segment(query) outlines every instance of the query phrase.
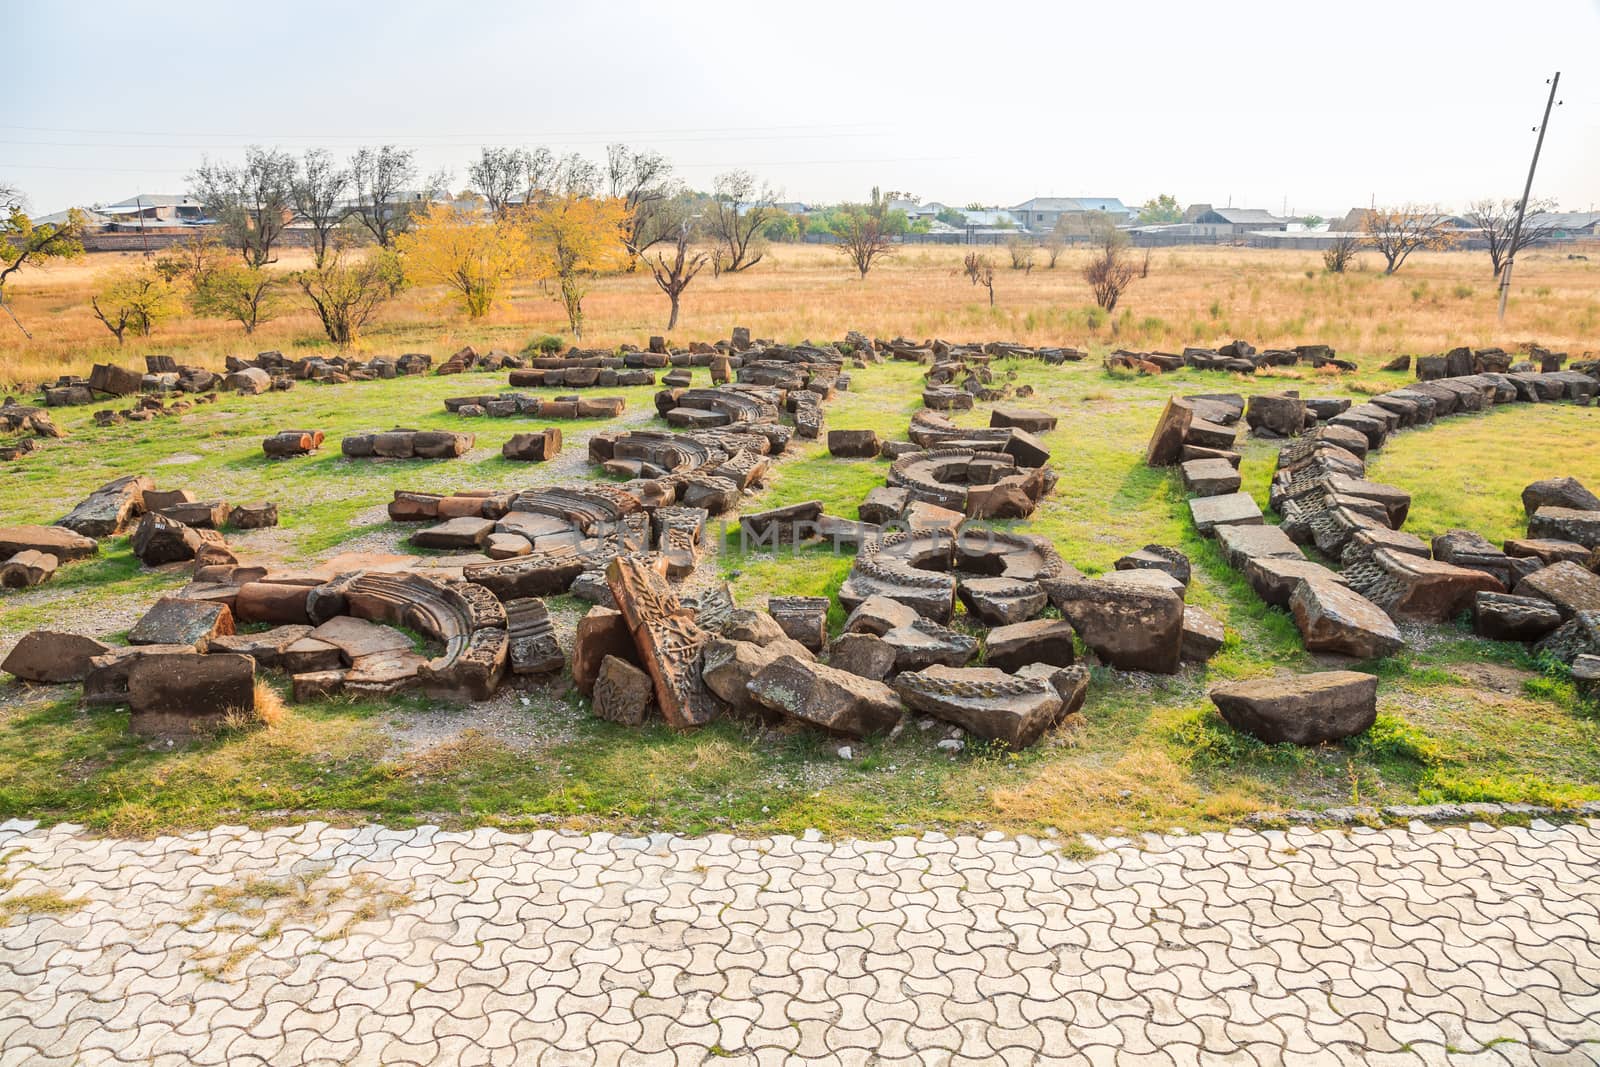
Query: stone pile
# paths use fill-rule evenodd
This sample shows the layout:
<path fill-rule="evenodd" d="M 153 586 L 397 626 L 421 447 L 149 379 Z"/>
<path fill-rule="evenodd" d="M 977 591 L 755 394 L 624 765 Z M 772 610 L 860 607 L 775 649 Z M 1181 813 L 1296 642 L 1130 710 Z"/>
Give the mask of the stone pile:
<path fill-rule="evenodd" d="M 1560 625 L 1565 636 L 1546 650 L 1569 661 L 1583 643 L 1583 611 L 1600 609 L 1600 580 L 1587 567 L 1600 543 L 1600 500 L 1569 478 L 1536 483 L 1523 492 L 1529 519 L 1528 537 L 1497 547 L 1472 531 L 1451 531 L 1426 542 L 1402 529 L 1411 502 L 1408 492 L 1365 479 L 1365 457 L 1399 428 L 1425 425 L 1442 416 L 1482 410 L 1499 403 L 1591 398 L 1597 380 L 1569 370 L 1443 378 L 1373 396 L 1367 403 L 1347 408 L 1337 401 L 1302 401 L 1291 394 L 1251 397 L 1244 417 L 1259 436 L 1293 438 L 1280 449 L 1268 499 L 1283 521 L 1269 527 L 1250 495 L 1239 492 L 1233 452 L 1222 463 L 1209 455 L 1185 459 L 1199 415 L 1196 407 L 1220 398 L 1171 398 L 1158 423 L 1146 455 L 1152 467 L 1180 462 L 1194 520 L 1200 532 L 1216 537 L 1225 557 L 1267 603 L 1291 611 L 1307 649 L 1368 659 L 1391 655 L 1404 645 L 1397 622 L 1444 622 L 1470 612 L 1476 632 L 1497 639 L 1539 640 Z M 1207 427 L 1204 448 L 1228 451 Z"/>
<path fill-rule="evenodd" d="M 1340 371 L 1355 371 L 1358 365 L 1347 360 L 1338 359 L 1330 346 L 1322 344 L 1298 345 L 1291 349 L 1258 350 L 1248 342 L 1235 340 L 1218 348 L 1186 347 L 1181 354 L 1119 350 L 1106 357 L 1103 364 L 1109 369 L 1133 370 L 1143 374 L 1167 373 L 1186 368 L 1252 374 L 1265 367 L 1283 367 L 1303 364 L 1316 369 L 1332 367 Z"/>
<path fill-rule="evenodd" d="M 249 360 L 231 356 L 226 359 L 226 387 L 247 395 L 292 388 L 297 381 L 308 381 L 323 384 L 342 384 L 355 381 L 384 380 L 425 373 L 432 367 L 432 356 L 413 352 L 397 357 L 375 356 L 367 360 L 352 359 L 341 355 L 329 356 L 314 355 L 291 360 L 276 351 L 266 351 Z"/>
<path fill-rule="evenodd" d="M 36 447 L 35 438 L 55 439 L 66 436 L 65 432 L 56 425 L 47 411 L 41 407 L 19 403 L 12 397 L 6 397 L 4 403 L 0 403 L 0 462 L 11 461 L 34 451 Z"/>
<path fill-rule="evenodd" d="M 195 405 L 215 402 L 218 396 L 214 392 L 195 395 L 190 399 L 167 401 L 156 395 L 146 394 L 140 395 L 131 407 L 119 409 L 103 409 L 95 411 L 93 417 L 96 424 L 101 427 L 118 425 L 128 422 L 140 422 L 180 415 L 190 410 Z"/>
<path fill-rule="evenodd" d="M 341 440 L 341 454 L 347 458 L 416 459 L 456 459 L 471 450 L 475 442 L 474 434 L 446 431 L 426 431 L 396 428 L 388 431 L 377 431 L 347 436 Z"/>
<path fill-rule="evenodd" d="M 622 414 L 626 405 L 625 397 L 598 397 L 562 396 L 547 398 L 512 391 L 495 394 L 483 394 L 448 398 L 443 402 L 446 411 L 465 417 L 485 417 L 504 418 L 522 415 L 551 419 L 573 419 L 614 418 Z"/>
<path fill-rule="evenodd" d="M 1037 359 L 1051 366 L 1084 360 L 1085 353 L 1075 348 L 1054 346 L 1029 346 L 1010 342 L 994 341 L 981 344 L 953 343 L 939 339 L 931 339 L 917 342 L 901 337 L 889 340 L 877 339 L 870 343 L 876 351 L 896 361 L 938 364 L 943 363 L 985 363 L 999 358 Z M 861 343 L 854 345 L 854 352 L 860 353 Z M 858 342 L 865 342 L 864 338 L 856 335 Z"/>
<path fill-rule="evenodd" d="M 502 350 L 494 349 L 481 354 L 471 345 L 462 348 L 446 360 L 433 372 L 437 375 L 447 375 L 463 373 L 470 371 L 491 372 L 506 369 L 519 369 L 527 365 L 527 361 L 522 357 L 512 355 Z"/>

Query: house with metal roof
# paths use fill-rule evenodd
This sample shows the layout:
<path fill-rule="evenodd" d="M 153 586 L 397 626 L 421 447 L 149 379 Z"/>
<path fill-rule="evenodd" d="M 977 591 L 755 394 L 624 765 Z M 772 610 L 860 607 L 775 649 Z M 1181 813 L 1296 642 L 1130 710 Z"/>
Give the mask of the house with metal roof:
<path fill-rule="evenodd" d="M 1103 197 L 1034 197 L 1009 209 L 1019 225 L 1034 233 L 1053 231 L 1063 218 L 1081 218 L 1096 213 L 1112 216 L 1113 222 L 1124 222 L 1134 213 L 1117 198 Z"/>
<path fill-rule="evenodd" d="M 1218 209 L 1207 204 L 1192 205 L 1185 213 L 1183 222 L 1194 227 L 1196 236 L 1242 236 L 1252 233 L 1266 231 L 1288 231 L 1290 220 L 1276 216 L 1267 210 L 1227 207 Z"/>

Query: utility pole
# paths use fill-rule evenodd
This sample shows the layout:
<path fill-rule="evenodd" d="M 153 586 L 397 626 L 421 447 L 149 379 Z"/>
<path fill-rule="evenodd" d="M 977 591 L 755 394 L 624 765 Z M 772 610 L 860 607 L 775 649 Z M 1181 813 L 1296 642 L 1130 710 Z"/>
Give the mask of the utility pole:
<path fill-rule="evenodd" d="M 1535 173 L 1552 109 L 1555 104 L 1560 72 L 1556 72 L 1550 82 L 1550 92 L 1541 122 L 1537 129 L 1538 134 L 1525 185 L 1524 193 L 1519 203 L 1506 260 L 1501 278 L 1498 311 L 1498 318 L 1503 321 L 1508 299 L 1513 264 Z"/>

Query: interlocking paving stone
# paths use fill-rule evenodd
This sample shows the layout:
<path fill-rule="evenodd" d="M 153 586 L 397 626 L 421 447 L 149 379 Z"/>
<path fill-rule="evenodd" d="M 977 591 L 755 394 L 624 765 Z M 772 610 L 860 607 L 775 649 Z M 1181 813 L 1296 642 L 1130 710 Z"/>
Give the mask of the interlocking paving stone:
<path fill-rule="evenodd" d="M 1600 1062 L 1600 819 L 1558 825 L 1536 819 L 1530 825 L 1268 830 L 1094 841 L 1107 850 L 1087 860 L 1065 858 L 1051 841 L 995 835 L 828 842 L 814 834 L 758 840 L 538 832 L 340 829 L 319 822 L 258 832 L 235 826 L 142 842 L 90 837 L 71 825 L 0 824 L 0 1063 L 908 1063 L 1571 1064 Z"/>

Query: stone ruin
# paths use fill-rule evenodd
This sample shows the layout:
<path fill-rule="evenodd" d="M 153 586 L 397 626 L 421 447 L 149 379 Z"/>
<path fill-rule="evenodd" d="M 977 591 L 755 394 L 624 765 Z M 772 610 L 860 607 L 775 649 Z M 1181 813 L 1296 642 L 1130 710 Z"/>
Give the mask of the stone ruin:
<path fill-rule="evenodd" d="M 12 397 L 7 397 L 0 405 L 0 462 L 13 461 L 36 450 L 35 438 L 54 439 L 65 437 L 66 433 L 56 425 L 47 411 L 41 407 L 19 403 Z"/>
<path fill-rule="evenodd" d="M 375 356 L 367 360 L 357 360 L 342 355 L 328 356 L 314 355 L 292 360 L 275 351 L 266 351 L 249 360 L 228 356 L 225 362 L 226 372 L 224 388 L 246 395 L 291 389 L 296 382 L 307 381 L 332 385 L 358 381 L 384 380 L 424 373 L 432 366 L 432 357 L 426 354 L 410 353 L 397 357 Z"/>
<path fill-rule="evenodd" d="M 1534 483 L 1522 495 L 1529 518 L 1528 537 L 1496 546 L 1473 531 L 1452 530 L 1428 542 L 1402 529 L 1411 501 L 1407 491 L 1365 479 L 1365 459 L 1396 431 L 1500 404 L 1591 399 L 1600 381 L 1581 372 L 1484 373 L 1430 380 L 1378 395 L 1355 407 L 1342 400 L 1303 400 L 1292 393 L 1251 397 L 1172 397 L 1161 415 L 1146 454 L 1150 466 L 1180 465 L 1196 528 L 1217 540 L 1224 556 L 1265 602 L 1291 612 L 1307 650 L 1365 659 L 1385 658 L 1405 646 L 1398 623 L 1445 622 L 1469 613 L 1475 633 L 1494 639 L 1536 642 L 1535 650 L 1572 664 L 1583 655 L 1600 655 L 1600 594 L 1600 500 L 1570 478 Z M 1283 522 L 1267 526 L 1252 496 L 1239 491 L 1238 456 L 1218 430 L 1234 433 L 1241 417 L 1257 436 L 1288 441 L 1280 448 L 1268 500 Z M 1310 675 L 1305 685 L 1329 708 L 1344 708 L 1316 738 L 1329 740 L 1371 723 L 1364 682 Z M 1284 703 L 1288 680 L 1274 680 L 1251 697 L 1253 710 L 1241 712 L 1238 693 L 1217 698 L 1226 716 L 1268 740 L 1297 740 L 1283 720 L 1265 725 L 1269 695 Z"/>
<path fill-rule="evenodd" d="M 895 361 L 933 364 L 928 375 L 937 376 L 941 365 L 974 365 L 1002 358 L 1036 359 L 1049 365 L 1059 365 L 1084 360 L 1085 353 L 1075 348 L 1054 346 L 1028 346 L 1010 342 L 996 341 L 981 344 L 953 343 L 938 339 L 925 340 L 920 343 L 901 337 L 886 341 L 881 339 L 871 342 L 871 347 Z M 866 345 L 865 338 L 858 336 L 861 345 Z"/>
<path fill-rule="evenodd" d="M 485 353 L 480 353 L 472 346 L 468 345 L 459 350 L 446 360 L 433 372 L 437 375 L 447 375 L 465 373 L 470 371 L 491 372 L 508 369 L 516 370 L 527 365 L 527 360 L 521 356 L 516 356 L 499 349 L 493 349 Z"/>
<path fill-rule="evenodd" d="M 1265 367 L 1285 367 L 1303 364 L 1314 369 L 1333 368 L 1341 372 L 1356 371 L 1358 364 L 1337 358 L 1332 347 L 1324 344 L 1298 345 L 1290 349 L 1268 349 L 1259 351 L 1249 342 L 1235 340 L 1218 348 L 1186 347 L 1181 354 L 1117 350 L 1103 360 L 1106 369 L 1132 370 L 1142 374 L 1161 374 L 1189 368 L 1247 374 L 1253 374 Z"/>
<path fill-rule="evenodd" d="M 474 447 L 475 439 L 473 434 L 448 431 L 430 431 L 396 428 L 388 431 L 375 431 L 346 436 L 340 441 L 341 454 L 348 459 L 454 459 L 464 455 Z"/>

